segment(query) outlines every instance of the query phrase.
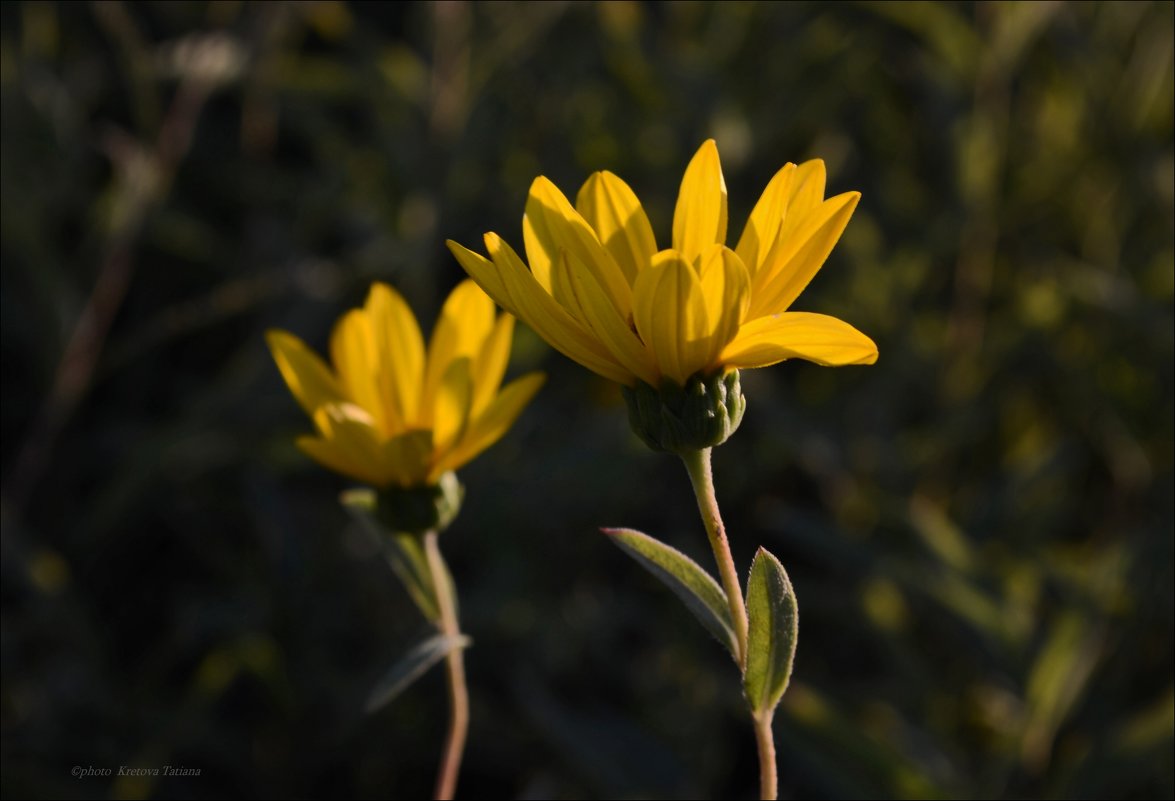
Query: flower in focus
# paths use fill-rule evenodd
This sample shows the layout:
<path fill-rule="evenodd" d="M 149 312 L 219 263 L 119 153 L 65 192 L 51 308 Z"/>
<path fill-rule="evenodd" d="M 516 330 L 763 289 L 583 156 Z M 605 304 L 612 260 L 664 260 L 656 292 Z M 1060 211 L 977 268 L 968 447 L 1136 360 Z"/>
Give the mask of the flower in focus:
<path fill-rule="evenodd" d="M 529 324 L 556 349 L 595 372 L 630 387 L 642 382 L 656 388 L 667 381 L 684 388 L 692 376 L 706 376 L 798 358 L 829 366 L 874 363 L 878 352 L 873 340 L 834 316 L 787 310 L 824 263 L 848 222 L 861 195 L 854 191 L 825 199 L 825 167 L 821 160 L 785 165 L 770 181 L 752 212 L 735 249 L 727 248 L 727 195 L 716 144 L 710 139 L 701 146 L 685 171 L 673 219 L 672 247 L 659 251 L 646 213 L 630 187 L 610 172 L 595 172 L 581 188 L 574 207 L 551 181 L 541 175 L 531 186 L 523 221 L 523 237 L 529 270 L 514 250 L 493 232 L 484 236 L 488 259 L 451 241 L 447 244 L 464 268 L 498 304 Z"/>
<path fill-rule="evenodd" d="M 363 308 L 349 311 L 335 325 L 330 340 L 332 369 L 295 335 L 279 330 L 267 331 L 267 341 L 282 375 L 296 399 L 313 420 L 318 435 L 298 437 L 297 446 L 327 468 L 381 488 L 393 486 L 409 488 L 435 485 L 445 473 L 464 465 L 503 436 L 544 381 L 542 373 L 531 373 L 500 388 L 510 352 L 514 320 L 506 314 L 496 316 L 492 301 L 471 281 L 465 280 L 448 296 L 426 351 L 420 328 L 409 306 L 395 290 L 382 283 L 374 283 Z"/>

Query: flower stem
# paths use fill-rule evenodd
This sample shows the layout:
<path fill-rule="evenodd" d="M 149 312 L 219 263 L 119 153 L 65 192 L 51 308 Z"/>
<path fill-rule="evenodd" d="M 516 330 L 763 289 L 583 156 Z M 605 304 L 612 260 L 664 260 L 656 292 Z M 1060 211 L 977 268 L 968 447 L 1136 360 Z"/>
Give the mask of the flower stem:
<path fill-rule="evenodd" d="M 469 724 L 469 705 L 463 658 L 464 648 L 457 643 L 461 636 L 455 601 L 456 592 L 440 552 L 437 531 L 429 531 L 423 537 L 427 561 L 436 595 L 440 617 L 438 624 L 441 632 L 452 640 L 453 644 L 446 657 L 446 665 L 450 703 L 450 723 L 443 756 L 436 783 L 435 798 L 439 801 L 449 801 L 454 795 Z"/>
<path fill-rule="evenodd" d="M 711 448 L 684 453 L 682 457 L 690 477 L 710 543 L 728 601 L 736 636 L 738 651 L 736 658 L 741 670 L 745 670 L 748 632 L 748 618 L 743 598 L 743 593 L 720 514 L 713 484 L 711 462 Z"/>
<path fill-rule="evenodd" d="M 682 457 L 688 471 L 728 600 L 736 636 L 738 651 L 736 658 L 742 671 L 746 671 L 749 620 L 743 598 L 743 593 L 720 514 L 712 479 L 711 448 L 685 453 Z M 777 769 L 772 727 L 773 710 L 762 714 L 752 714 L 759 754 L 761 798 L 773 801 L 777 796 Z"/>
<path fill-rule="evenodd" d="M 760 797 L 766 801 L 774 801 L 778 795 L 776 757 L 772 728 L 773 712 L 767 712 L 765 715 L 754 715 L 754 724 L 760 764 Z"/>

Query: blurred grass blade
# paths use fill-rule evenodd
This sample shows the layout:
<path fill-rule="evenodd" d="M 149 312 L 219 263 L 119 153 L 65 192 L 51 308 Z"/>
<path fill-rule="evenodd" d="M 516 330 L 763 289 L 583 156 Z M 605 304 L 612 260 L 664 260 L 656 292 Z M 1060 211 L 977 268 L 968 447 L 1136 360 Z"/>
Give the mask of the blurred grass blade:
<path fill-rule="evenodd" d="M 680 551 L 647 535 L 631 529 L 601 529 L 613 542 L 664 583 L 681 599 L 707 630 L 723 644 L 733 656 L 737 653 L 727 596 L 715 580 L 700 566 Z"/>
<path fill-rule="evenodd" d="M 371 693 L 365 706 L 365 711 L 370 714 L 378 710 L 391 701 L 407 688 L 430 668 L 446 657 L 454 648 L 466 648 L 472 643 L 468 636 L 453 637 L 442 634 L 437 634 L 420 643 L 394 665 L 390 668 Z"/>
<path fill-rule="evenodd" d="M 1026 692 L 1026 717 L 1021 749 L 1021 759 L 1027 766 L 1038 769 L 1048 762 L 1059 730 L 1087 689 L 1101 655 L 1104 627 L 1080 612 L 1071 610 L 1059 614 L 1034 661 L 1029 677 Z"/>
<path fill-rule="evenodd" d="M 756 714 L 767 714 L 774 710 L 787 687 L 792 670 L 797 642 L 798 624 L 798 611 L 794 591 L 785 570 L 777 558 L 761 547 L 753 560 L 748 583 L 746 603 L 749 617 L 748 648 L 744 684 L 746 696 Z"/>
<path fill-rule="evenodd" d="M 380 549 L 385 555 L 394 571 L 417 606 L 430 622 L 438 622 L 440 614 L 426 556 L 419 538 L 409 534 L 388 531 L 381 525 L 375 514 L 378 504 L 376 493 L 369 489 L 353 489 L 341 494 L 340 501 L 365 530 L 376 540 Z"/>

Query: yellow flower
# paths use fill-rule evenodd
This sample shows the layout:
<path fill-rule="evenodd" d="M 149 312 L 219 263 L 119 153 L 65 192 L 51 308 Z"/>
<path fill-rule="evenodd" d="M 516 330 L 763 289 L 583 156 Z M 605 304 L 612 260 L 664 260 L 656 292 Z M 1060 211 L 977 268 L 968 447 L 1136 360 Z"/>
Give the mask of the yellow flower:
<path fill-rule="evenodd" d="M 786 311 L 823 264 L 842 233 L 861 195 L 853 191 L 825 199 L 825 167 L 821 160 L 785 165 L 771 180 L 753 210 L 735 249 L 726 248 L 727 196 L 716 144 L 710 139 L 701 146 L 685 171 L 674 214 L 671 249 L 658 250 L 649 221 L 632 189 L 609 171 L 594 173 L 581 188 L 574 208 L 549 179 L 540 176 L 532 184 L 523 221 L 523 235 L 529 270 L 512 248 L 493 232 L 484 236 L 490 260 L 451 241 L 447 244 L 464 268 L 498 304 L 529 324 L 556 349 L 595 372 L 632 388 L 640 380 L 656 388 L 665 378 L 683 387 L 692 375 L 766 366 L 794 357 L 832 366 L 873 363 L 878 356 L 874 342 L 846 322 L 822 314 Z"/>
<path fill-rule="evenodd" d="M 382 488 L 394 485 L 407 488 L 436 484 L 444 473 L 462 466 L 502 437 L 544 381 L 542 373 L 531 373 L 499 389 L 508 362 L 514 321 L 508 314 L 495 317 L 493 302 L 471 281 L 465 280 L 448 297 L 426 352 L 420 328 L 409 306 L 390 286 L 374 283 L 363 308 L 349 311 L 335 324 L 330 341 L 333 371 L 297 337 L 280 329 L 267 332 L 267 341 L 282 375 L 297 400 L 313 420 L 319 435 L 299 437 L 296 445 L 321 464 L 337 472 Z"/>

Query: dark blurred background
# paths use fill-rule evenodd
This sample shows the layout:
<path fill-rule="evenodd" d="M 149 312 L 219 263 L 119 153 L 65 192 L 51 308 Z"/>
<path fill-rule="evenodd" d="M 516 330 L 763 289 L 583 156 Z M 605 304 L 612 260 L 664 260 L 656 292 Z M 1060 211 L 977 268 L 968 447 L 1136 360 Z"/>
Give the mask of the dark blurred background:
<path fill-rule="evenodd" d="M 283 326 L 324 351 L 330 326 L 377 278 L 399 287 L 427 326 L 462 273 L 442 244 L 449 237 L 477 248 L 488 229 L 519 246 L 527 185 L 543 173 L 572 196 L 591 171 L 610 168 L 635 187 L 665 244 L 681 171 L 704 137 L 717 137 L 730 193 L 732 242 L 766 181 L 786 160 L 826 159 L 830 193 L 860 189 L 864 198 L 840 245 L 795 308 L 835 314 L 876 338 L 882 357 L 875 367 L 829 370 L 798 362 L 743 374 L 750 404 L 740 432 L 715 453 L 716 484 L 740 566 L 761 543 L 782 558 L 799 592 L 802 622 L 796 674 L 776 722 L 784 797 L 1172 797 L 1173 659 L 1173 5 L 1169 3 L 60 3 L 0 5 L 3 435 L 2 791 L 6 797 L 412 797 L 430 794 L 446 720 L 439 671 L 371 717 L 362 701 L 388 666 L 428 631 L 405 593 L 336 501 L 348 483 L 311 463 L 292 444 L 310 425 L 281 382 L 261 335 Z M 597 533 L 601 524 L 638 527 L 712 564 L 684 470 L 673 458 L 647 451 L 629 431 L 618 391 L 519 328 L 511 372 L 545 369 L 550 381 L 505 440 L 463 470 L 467 505 L 442 541 L 462 593 L 474 719 L 460 793 L 465 797 L 751 797 L 757 786 L 754 744 L 730 660 L 668 592 Z M 199 778 L 71 777 L 74 767 L 197 767 Z"/>

